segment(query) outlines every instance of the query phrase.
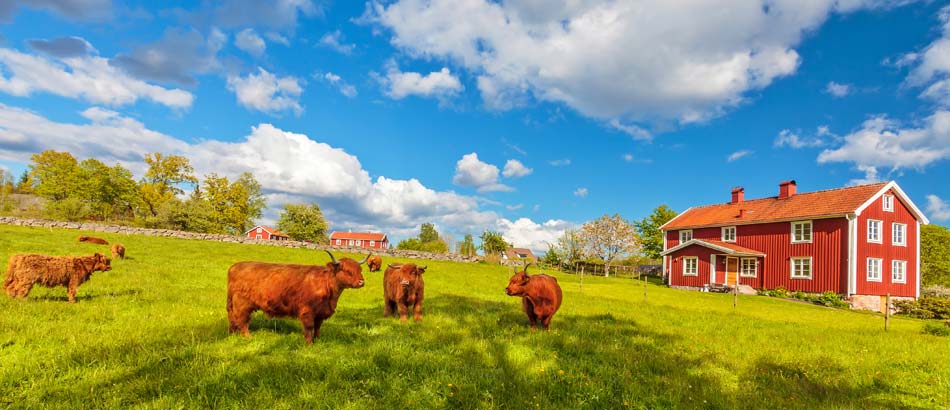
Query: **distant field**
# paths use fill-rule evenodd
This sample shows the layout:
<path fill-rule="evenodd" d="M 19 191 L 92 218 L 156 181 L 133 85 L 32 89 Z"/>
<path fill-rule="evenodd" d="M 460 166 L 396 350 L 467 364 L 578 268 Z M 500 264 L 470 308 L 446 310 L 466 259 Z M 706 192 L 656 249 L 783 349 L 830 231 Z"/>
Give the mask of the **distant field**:
<path fill-rule="evenodd" d="M 225 307 L 226 270 L 231 263 L 244 260 L 326 264 L 328 257 L 322 252 L 286 248 L 95 233 L 126 245 L 130 259 L 114 261 L 112 272 L 98 272 L 79 289 L 79 304 L 67 303 L 65 289 L 36 288 L 25 302 L 0 298 L 0 408 L 249 408 L 253 409 L 474 408 L 612 409 L 623 408 L 950 408 L 950 339 L 921 334 L 922 321 L 894 318 L 890 332 L 884 334 L 882 317 L 756 296 L 740 296 L 738 313 L 732 309 L 732 296 L 679 291 L 649 284 L 647 303 L 640 283 L 625 279 L 585 277 L 582 293 L 576 276 L 556 274 L 564 291 L 564 303 L 549 333 L 529 331 L 518 300 L 503 293 L 511 272 L 495 265 L 427 262 L 425 322 L 404 324 L 382 317 L 382 273 L 364 272 L 366 287 L 343 292 L 336 315 L 323 324 L 321 339 L 307 347 L 296 319 L 268 319 L 257 312 L 251 325 L 252 339 L 229 335 Z M 107 247 L 75 242 L 79 231 L 0 226 L 0 270 L 13 253 L 82 254 L 107 251 Z"/>

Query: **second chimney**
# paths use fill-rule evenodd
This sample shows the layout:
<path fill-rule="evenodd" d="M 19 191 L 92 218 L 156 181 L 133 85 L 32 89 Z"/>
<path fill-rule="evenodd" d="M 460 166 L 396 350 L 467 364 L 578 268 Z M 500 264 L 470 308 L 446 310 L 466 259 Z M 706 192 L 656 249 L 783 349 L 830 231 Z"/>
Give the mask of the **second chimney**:
<path fill-rule="evenodd" d="M 744 201 L 744 188 L 740 187 L 736 187 L 731 191 L 732 195 L 731 204 L 739 203 Z"/>
<path fill-rule="evenodd" d="M 785 199 L 791 197 L 795 195 L 797 190 L 797 186 L 796 181 L 792 180 L 788 180 L 780 183 L 780 190 L 778 198 L 781 199 Z"/>

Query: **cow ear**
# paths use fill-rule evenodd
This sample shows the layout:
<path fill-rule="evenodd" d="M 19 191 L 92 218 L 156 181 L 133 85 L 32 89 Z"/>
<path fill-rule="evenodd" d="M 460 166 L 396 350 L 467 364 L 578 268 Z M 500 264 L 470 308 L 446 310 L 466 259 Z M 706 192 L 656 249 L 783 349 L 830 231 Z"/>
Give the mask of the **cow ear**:
<path fill-rule="evenodd" d="M 427 268 L 427 266 L 422 266 L 417 269 L 418 274 L 420 274 L 424 273 Z"/>

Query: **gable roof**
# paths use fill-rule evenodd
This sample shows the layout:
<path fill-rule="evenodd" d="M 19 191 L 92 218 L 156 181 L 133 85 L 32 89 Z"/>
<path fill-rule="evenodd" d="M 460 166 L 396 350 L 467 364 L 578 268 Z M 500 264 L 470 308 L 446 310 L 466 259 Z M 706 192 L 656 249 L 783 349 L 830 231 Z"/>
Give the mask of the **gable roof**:
<path fill-rule="evenodd" d="M 267 226 L 262 225 L 258 225 L 250 229 L 249 231 L 245 232 L 245 235 L 258 228 L 261 228 L 269 233 L 270 235 L 275 236 L 287 237 L 289 236 L 280 231 L 274 228 Z"/>
<path fill-rule="evenodd" d="M 536 257 L 530 249 L 524 248 L 520 248 L 510 247 L 505 251 L 509 259 L 516 258 L 522 258 L 535 259 Z M 526 256 L 520 256 L 524 254 Z"/>
<path fill-rule="evenodd" d="M 661 253 L 662 257 L 684 248 L 694 245 L 702 246 L 725 253 L 725 254 L 741 256 L 767 256 L 763 253 L 752 249 L 747 248 L 731 243 L 714 240 L 707 240 L 693 239 L 682 243 Z"/>
<path fill-rule="evenodd" d="M 869 205 L 875 198 L 893 188 L 901 200 L 922 223 L 928 223 L 926 218 L 895 183 L 892 181 L 865 185 L 810 192 L 799 193 L 787 198 L 780 199 L 776 196 L 733 203 L 718 204 L 696 207 L 688 209 L 662 226 L 663 230 L 733 225 L 834 216 L 843 216 L 850 213 L 858 213 Z M 744 211 L 743 216 L 739 217 L 740 209 Z"/>
<path fill-rule="evenodd" d="M 330 239 L 333 240 L 339 239 L 342 240 L 355 240 L 378 241 L 386 241 L 386 235 L 382 233 L 364 232 L 344 232 L 336 231 L 331 234 Z"/>

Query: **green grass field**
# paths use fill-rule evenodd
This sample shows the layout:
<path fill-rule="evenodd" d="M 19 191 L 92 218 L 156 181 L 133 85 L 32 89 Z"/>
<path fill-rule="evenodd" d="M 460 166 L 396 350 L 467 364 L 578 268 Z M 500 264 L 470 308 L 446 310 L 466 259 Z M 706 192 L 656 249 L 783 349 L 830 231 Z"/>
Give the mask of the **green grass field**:
<path fill-rule="evenodd" d="M 503 294 L 511 272 L 495 265 L 427 262 L 425 322 L 404 324 L 382 317 L 382 273 L 364 272 L 366 287 L 343 292 L 336 315 L 327 320 L 315 345 L 306 346 L 297 319 L 269 319 L 257 312 L 251 325 L 252 339 L 228 335 L 225 305 L 226 271 L 231 263 L 244 260 L 325 264 L 329 259 L 324 253 L 307 250 L 150 237 L 94 234 L 126 245 L 130 259 L 114 261 L 112 272 L 98 272 L 79 289 L 78 304 L 68 304 L 65 289 L 35 288 L 27 300 L 0 299 L 0 408 L 248 408 L 252 409 L 475 408 L 615 409 L 620 408 L 947 408 L 950 404 L 950 339 L 922 334 L 923 321 L 897 318 L 887 334 L 880 315 L 846 311 L 757 296 L 740 296 L 738 312 L 733 310 L 732 296 L 679 291 L 648 284 L 648 302 L 643 302 L 643 284 L 627 279 L 585 278 L 582 292 L 576 276 L 557 274 L 565 300 L 548 333 L 530 331 L 517 299 Z M 4 270 L 10 254 L 29 252 L 76 255 L 107 251 L 106 247 L 75 242 L 78 231 L 0 226 L 0 257 Z"/>

